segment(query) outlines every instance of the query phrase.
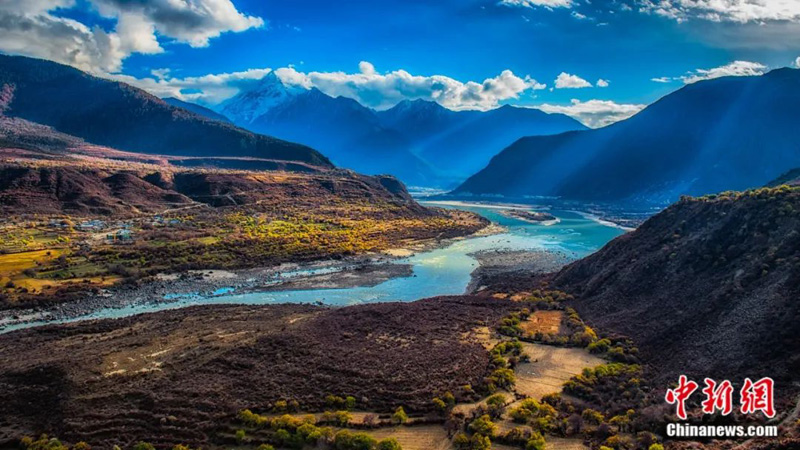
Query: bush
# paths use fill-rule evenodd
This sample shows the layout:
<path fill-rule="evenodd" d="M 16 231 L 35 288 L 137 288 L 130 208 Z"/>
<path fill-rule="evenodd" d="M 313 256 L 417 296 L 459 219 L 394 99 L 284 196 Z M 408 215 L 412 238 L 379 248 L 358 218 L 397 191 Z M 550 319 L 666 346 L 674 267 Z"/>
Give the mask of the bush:
<path fill-rule="evenodd" d="M 334 438 L 334 447 L 338 450 L 373 450 L 378 444 L 376 439 L 365 433 L 353 433 L 347 430 L 342 430 L 337 433 Z"/>
<path fill-rule="evenodd" d="M 377 450 L 402 450 L 401 446 L 397 440 L 393 438 L 388 438 L 379 442 L 377 446 Z"/>
<path fill-rule="evenodd" d="M 525 450 L 545 450 L 546 444 L 545 438 L 539 432 L 534 432 L 530 439 L 526 442 L 525 446 Z"/>
<path fill-rule="evenodd" d="M 498 427 L 491 421 L 490 415 L 484 415 L 477 418 L 469 425 L 469 429 L 475 433 L 490 437 L 494 436 Z"/>
<path fill-rule="evenodd" d="M 491 450 L 491 446 L 492 446 L 490 438 L 477 433 L 472 436 L 470 443 L 470 448 L 473 450 Z"/>
<path fill-rule="evenodd" d="M 501 394 L 494 394 L 487 399 L 486 403 L 489 409 L 489 412 L 492 417 L 499 417 L 502 413 L 507 400 L 505 396 Z"/>
<path fill-rule="evenodd" d="M 399 424 L 404 424 L 408 421 L 408 417 L 402 406 L 396 409 L 391 418 L 392 422 L 392 423 Z"/>
<path fill-rule="evenodd" d="M 241 429 L 240 429 L 235 432 L 235 437 L 236 441 L 240 444 L 244 442 L 246 438 L 246 434 L 245 430 Z M 134 448 L 134 450 L 155 450 L 152 446 L 148 449 L 140 449 Z"/>
<path fill-rule="evenodd" d="M 155 448 L 152 444 L 145 442 L 141 441 L 134 445 L 133 450 L 155 450 Z M 243 432 L 244 434 L 244 430 L 239 430 Z M 237 434 L 238 436 L 238 431 Z"/>
<path fill-rule="evenodd" d="M 458 432 L 454 437 L 452 441 L 454 446 L 457 450 L 465 450 L 469 449 L 471 445 L 470 439 L 464 432 Z"/>

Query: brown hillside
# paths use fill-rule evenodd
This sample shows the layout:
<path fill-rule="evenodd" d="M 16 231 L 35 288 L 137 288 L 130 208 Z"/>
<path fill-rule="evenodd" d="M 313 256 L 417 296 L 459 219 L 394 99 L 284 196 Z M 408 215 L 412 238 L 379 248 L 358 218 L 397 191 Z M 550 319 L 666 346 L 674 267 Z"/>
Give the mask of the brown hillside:
<path fill-rule="evenodd" d="M 459 392 L 460 385 L 480 385 L 489 368 L 489 354 L 477 340 L 463 337 L 481 323 L 493 324 L 506 314 L 512 305 L 492 299 L 454 297 L 407 303 L 383 303 L 331 309 L 302 305 L 197 307 L 119 319 L 50 327 L 0 335 L 0 359 L 7 362 L 0 367 L 0 446 L 7 445 L 23 434 L 53 433 L 68 440 L 85 440 L 104 449 L 118 443 L 126 448 L 141 439 L 166 448 L 181 443 L 197 447 L 230 447 L 230 442 L 219 442 L 220 434 L 242 408 L 265 411 L 278 400 L 297 400 L 304 411 L 324 410 L 326 394 L 355 396 L 358 409 L 386 413 L 401 405 L 411 412 L 431 410 L 431 398 L 444 391 Z"/>
<path fill-rule="evenodd" d="M 797 388 L 789 383 L 797 379 L 800 361 L 800 255 L 800 191 L 785 187 L 682 200 L 649 220 L 635 231 L 615 239 L 600 251 L 568 266 L 555 276 L 554 284 L 577 295 L 575 306 L 582 316 L 601 329 L 618 331 L 635 339 L 646 359 L 656 366 L 662 379 L 672 381 L 679 373 L 741 380 L 743 376 L 776 378 L 778 396 L 785 396 Z"/>

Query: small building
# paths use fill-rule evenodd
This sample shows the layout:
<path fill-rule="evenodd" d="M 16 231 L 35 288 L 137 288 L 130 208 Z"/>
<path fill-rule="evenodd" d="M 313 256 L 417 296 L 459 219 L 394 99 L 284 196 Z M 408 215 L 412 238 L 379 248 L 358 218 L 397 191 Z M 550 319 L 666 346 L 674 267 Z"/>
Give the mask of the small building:
<path fill-rule="evenodd" d="M 134 241 L 133 235 L 129 229 L 121 229 L 107 235 L 107 239 L 110 243 L 115 244 L 132 244 Z"/>

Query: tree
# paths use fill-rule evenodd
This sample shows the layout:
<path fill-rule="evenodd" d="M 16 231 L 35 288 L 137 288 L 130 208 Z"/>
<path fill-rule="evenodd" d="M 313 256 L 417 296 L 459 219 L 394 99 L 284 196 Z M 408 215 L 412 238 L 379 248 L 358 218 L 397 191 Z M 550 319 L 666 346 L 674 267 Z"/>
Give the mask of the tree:
<path fill-rule="evenodd" d="M 448 409 L 447 404 L 443 400 L 438 397 L 434 397 L 432 401 L 434 407 L 437 411 L 441 413 L 445 413 Z"/>
<path fill-rule="evenodd" d="M 240 429 L 235 432 L 235 438 L 239 444 L 244 442 L 246 438 L 246 432 L 242 429 Z M 151 445 L 151 448 L 147 449 L 140 449 L 134 448 L 134 450 L 155 450 Z"/>
<path fill-rule="evenodd" d="M 442 396 L 442 400 L 447 404 L 448 408 L 452 408 L 456 404 L 454 395 L 450 392 L 448 391 Z"/>
<path fill-rule="evenodd" d="M 464 450 L 469 449 L 470 445 L 470 439 L 468 435 L 462 432 L 458 432 L 453 438 L 453 443 L 454 447 L 458 450 Z"/>
<path fill-rule="evenodd" d="M 604 421 L 604 417 L 603 414 L 595 410 L 586 408 L 582 413 L 582 417 L 585 422 L 591 424 L 598 425 Z"/>
<path fill-rule="evenodd" d="M 141 441 L 134 445 L 133 450 L 155 450 L 155 448 L 152 444 L 145 442 Z M 242 429 L 242 433 L 244 433 Z M 237 434 L 238 436 L 238 431 Z"/>
<path fill-rule="evenodd" d="M 257 447 L 257 450 L 275 450 L 273 446 L 268 444 L 262 444 Z"/>
<path fill-rule="evenodd" d="M 472 436 L 470 443 L 471 450 L 491 450 L 491 441 L 489 437 L 477 433 Z"/>
<path fill-rule="evenodd" d="M 545 450 L 546 444 L 545 438 L 540 433 L 534 432 L 530 439 L 526 443 L 525 450 Z"/>
<path fill-rule="evenodd" d="M 398 424 L 404 424 L 408 421 L 408 417 L 402 406 L 399 406 L 395 411 L 391 418 L 393 423 Z"/>
<path fill-rule="evenodd" d="M 490 437 L 495 435 L 497 427 L 491 420 L 490 415 L 482 415 L 474 420 L 469 426 L 469 429 L 475 433 Z"/>
<path fill-rule="evenodd" d="M 649 446 L 648 450 L 664 450 L 664 446 L 658 443 L 655 443 Z"/>
<path fill-rule="evenodd" d="M 501 394 L 495 394 L 487 398 L 486 403 L 489 409 L 489 412 L 492 417 L 498 417 L 501 415 L 507 400 L 505 396 Z"/>
<path fill-rule="evenodd" d="M 72 450 L 91 450 L 91 446 L 87 443 L 83 441 L 81 441 L 73 445 Z"/>
<path fill-rule="evenodd" d="M 397 440 L 393 438 L 388 438 L 383 440 L 378 443 L 377 450 L 402 450 L 402 448 Z"/>

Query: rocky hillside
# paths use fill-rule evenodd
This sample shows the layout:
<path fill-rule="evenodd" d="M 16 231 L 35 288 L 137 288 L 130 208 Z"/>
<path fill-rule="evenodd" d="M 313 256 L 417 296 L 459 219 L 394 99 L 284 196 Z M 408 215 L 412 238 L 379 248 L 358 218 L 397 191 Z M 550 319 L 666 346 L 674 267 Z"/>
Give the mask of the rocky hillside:
<path fill-rule="evenodd" d="M 646 359 L 656 365 L 663 380 L 672 381 L 679 373 L 741 380 L 743 376 L 775 378 L 778 388 L 777 397 L 797 389 L 791 385 L 800 369 L 800 328 L 796 325 L 800 317 L 800 195 L 800 191 L 784 186 L 740 193 L 730 193 L 694 199 L 685 198 L 649 220 L 635 231 L 617 238 L 598 252 L 566 267 L 554 277 L 553 284 L 578 296 L 574 307 L 593 325 L 630 336 L 636 341 Z"/>
<path fill-rule="evenodd" d="M 6 115 L 49 126 L 57 130 L 86 140 L 93 143 L 132 152 L 187 156 L 238 156 L 297 161 L 322 166 L 332 166 L 327 158 L 309 147 L 250 132 L 220 121 L 207 118 L 181 108 L 174 107 L 146 92 L 123 83 L 97 78 L 70 67 L 47 61 L 29 58 L 0 55 L 0 82 L 2 106 Z"/>
<path fill-rule="evenodd" d="M 204 170 L 168 168 L 135 164 L 98 166 L 87 162 L 47 164 L 29 162 L 24 164 L 10 163 L 0 164 L 0 210 L 4 215 L 35 214 L 105 215 L 110 216 L 160 212 L 167 209 L 178 208 L 200 203 L 215 207 L 226 206 L 240 206 L 263 202 L 278 204 L 288 201 L 305 202 L 345 201 L 362 199 L 399 204 L 413 212 L 424 215 L 426 210 L 413 201 L 401 183 L 389 176 L 369 177 L 346 171 L 337 171 L 314 174 L 283 175 L 231 170 Z"/>

